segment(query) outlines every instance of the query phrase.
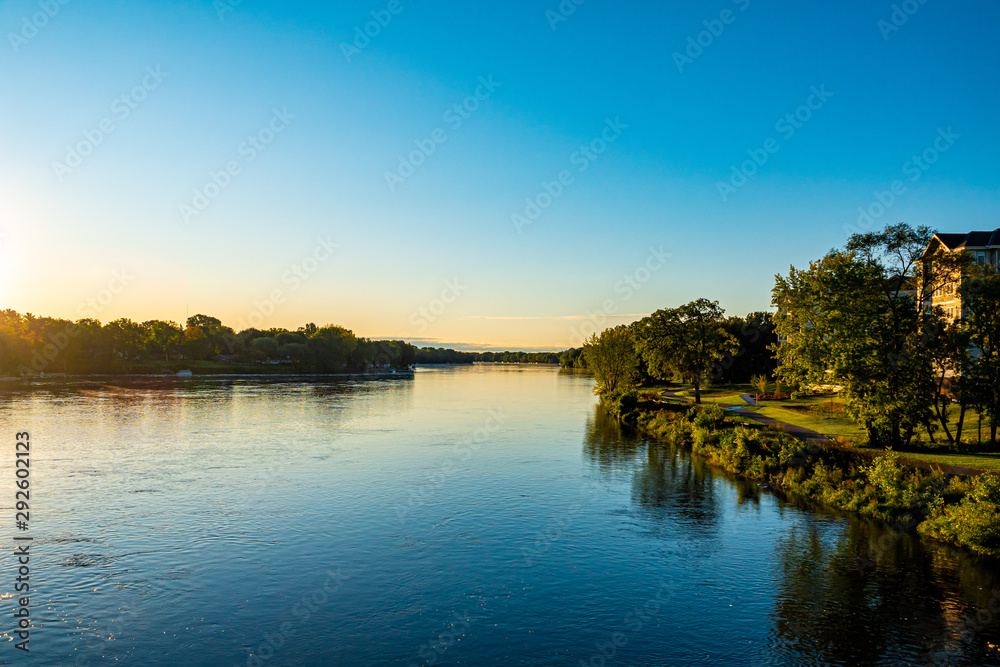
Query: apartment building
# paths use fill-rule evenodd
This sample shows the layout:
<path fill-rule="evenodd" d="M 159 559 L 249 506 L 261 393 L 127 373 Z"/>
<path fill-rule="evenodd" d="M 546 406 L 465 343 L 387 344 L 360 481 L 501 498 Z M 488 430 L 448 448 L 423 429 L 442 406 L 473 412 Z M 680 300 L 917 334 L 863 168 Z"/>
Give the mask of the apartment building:
<path fill-rule="evenodd" d="M 943 233 L 935 234 L 929 243 L 923 255 L 925 261 L 940 252 L 966 252 L 970 254 L 974 263 L 1000 269 L 1000 228 L 993 231 L 974 231 L 966 233 Z M 952 280 L 944 282 L 941 287 L 930 295 L 930 305 L 941 310 L 950 322 L 962 317 L 963 308 L 959 291 L 962 275 L 955 275 Z"/>

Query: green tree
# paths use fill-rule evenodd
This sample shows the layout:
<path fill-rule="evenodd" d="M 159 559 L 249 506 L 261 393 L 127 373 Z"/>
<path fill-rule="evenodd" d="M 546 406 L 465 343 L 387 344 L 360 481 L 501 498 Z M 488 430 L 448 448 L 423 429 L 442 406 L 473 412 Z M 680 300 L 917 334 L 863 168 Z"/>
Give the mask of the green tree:
<path fill-rule="evenodd" d="M 205 358 L 224 353 L 231 353 L 236 334 L 229 326 L 224 326 L 218 318 L 201 314 L 197 314 L 186 319 L 187 332 L 194 328 L 200 331 L 203 336 L 197 336 L 192 333 L 187 336 L 191 341 L 199 341 L 194 344 L 199 354 L 197 358 Z M 207 349 L 201 354 L 201 348 L 207 345 Z"/>
<path fill-rule="evenodd" d="M 595 392 L 602 395 L 609 394 L 620 389 L 624 390 L 634 387 L 638 374 L 638 359 L 632 335 L 628 327 L 623 324 L 604 331 L 599 336 L 595 334 L 584 344 L 582 354 L 585 359 L 587 367 L 593 372 L 596 382 Z"/>
<path fill-rule="evenodd" d="M 200 327 L 190 326 L 185 329 L 182 347 L 183 353 L 186 358 L 194 360 L 205 360 L 212 354 L 212 341 Z"/>
<path fill-rule="evenodd" d="M 175 323 L 170 321 L 150 320 L 141 325 L 146 331 L 147 343 L 155 350 L 164 354 L 165 360 L 169 361 L 171 351 L 176 349 L 184 340 L 184 331 Z"/>
<path fill-rule="evenodd" d="M 842 386 L 848 413 L 865 427 L 871 443 L 899 448 L 908 444 L 916 428 L 930 419 L 936 377 L 931 350 L 943 330 L 938 314 L 928 307 L 930 295 L 962 270 L 967 260 L 962 253 L 947 253 L 932 259 L 923 256 L 933 231 L 902 224 L 888 226 L 882 232 L 852 235 L 844 251 L 833 251 L 804 270 L 791 269 L 787 277 L 777 276 L 771 299 L 779 311 L 775 319 L 781 342 L 775 348 L 781 363 L 775 377 L 797 387 L 830 384 Z"/>
<path fill-rule="evenodd" d="M 279 352 L 279 344 L 275 338 L 265 336 L 252 339 L 251 346 L 265 356 L 266 359 L 269 360 L 278 358 Z"/>
<path fill-rule="evenodd" d="M 105 324 L 105 329 L 111 338 L 114 353 L 121 359 L 134 360 L 138 357 L 141 350 L 146 346 L 146 331 L 142 325 L 127 318 L 121 318 Z"/>
<path fill-rule="evenodd" d="M 990 442 L 996 444 L 998 422 L 1000 418 L 1000 275 L 990 267 L 974 267 L 971 280 L 965 281 L 961 290 L 965 313 L 962 322 L 973 349 L 966 376 L 975 397 L 975 401 L 990 418 Z"/>
<path fill-rule="evenodd" d="M 677 376 L 694 386 L 696 404 L 701 402 L 701 390 L 710 371 L 719 360 L 738 351 L 738 340 L 726 330 L 724 312 L 714 300 L 698 299 L 677 308 L 659 310 L 637 322 L 633 326 L 637 348 L 651 375 L 656 378 L 667 379 Z"/>
<path fill-rule="evenodd" d="M 312 356 L 309 347 L 303 342 L 295 342 L 282 345 L 278 348 L 278 355 L 283 359 L 289 359 L 300 373 L 309 369 Z"/>
<path fill-rule="evenodd" d="M 777 366 L 777 361 L 774 356 L 773 348 L 777 341 L 772 315 L 767 312 L 753 312 L 744 317 L 733 316 L 726 318 L 725 328 L 738 342 L 737 352 L 725 355 L 712 367 L 711 376 L 712 382 L 729 383 L 746 383 L 755 375 L 772 376 Z"/>
<path fill-rule="evenodd" d="M 332 324 L 318 328 L 309 338 L 308 343 L 309 347 L 317 361 L 316 372 L 325 373 L 339 373 L 347 369 L 349 363 L 358 345 L 358 338 L 349 330 Z"/>

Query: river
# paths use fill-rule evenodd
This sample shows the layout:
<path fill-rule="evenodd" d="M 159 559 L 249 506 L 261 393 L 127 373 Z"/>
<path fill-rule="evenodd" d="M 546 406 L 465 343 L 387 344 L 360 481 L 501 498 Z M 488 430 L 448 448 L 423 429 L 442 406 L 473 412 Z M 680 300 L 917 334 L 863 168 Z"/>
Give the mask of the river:
<path fill-rule="evenodd" d="M 0 466 L 4 503 L 0 588 L 5 592 L 0 663 L 47 665 L 795 665 L 1000 664 L 1000 575 L 995 566 L 954 549 L 846 517 L 803 507 L 713 470 L 683 452 L 624 433 L 597 409 L 590 376 L 548 367 L 478 365 L 448 368 L 419 368 L 413 379 L 332 383 L 245 379 L 91 380 L 4 389 L 0 403 L 0 424 L 10 444 Z M 16 558 L 12 537 L 30 535 L 30 654 L 14 648 Z M 14 527 L 14 434 L 30 431 L 31 527 L 20 534 Z"/>

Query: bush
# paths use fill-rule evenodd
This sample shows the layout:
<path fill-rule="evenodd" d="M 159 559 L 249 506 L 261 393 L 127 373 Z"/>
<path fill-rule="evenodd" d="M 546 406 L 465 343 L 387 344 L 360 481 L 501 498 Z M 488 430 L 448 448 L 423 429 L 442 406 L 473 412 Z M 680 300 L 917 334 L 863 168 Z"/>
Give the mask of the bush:
<path fill-rule="evenodd" d="M 935 513 L 917 528 L 923 534 L 969 548 L 978 553 L 1000 557 L 1000 478 L 992 474 L 982 474 L 972 479 L 968 484 L 969 489 L 960 502 L 950 505 L 941 502 L 935 503 Z"/>
<path fill-rule="evenodd" d="M 690 414 L 694 415 L 692 420 L 695 427 L 701 427 L 715 429 L 722 427 L 726 422 L 728 415 L 727 411 L 717 405 L 709 405 L 699 410 L 693 407 Z"/>
<path fill-rule="evenodd" d="M 691 424 L 687 419 L 686 408 L 680 410 L 669 408 L 663 408 L 654 413 L 645 412 L 641 414 L 638 420 L 638 429 L 652 437 L 665 441 L 675 447 L 691 441 L 693 430 Z"/>
<path fill-rule="evenodd" d="M 915 526 L 925 535 L 966 547 L 976 552 L 1000 557 L 1000 476 L 986 474 L 971 479 L 947 478 L 939 471 L 928 473 L 911 466 L 900 464 L 891 449 L 874 458 L 854 448 L 810 445 L 782 431 L 737 424 L 717 405 L 701 409 L 693 408 L 684 413 L 675 408 L 639 413 L 638 428 L 648 435 L 676 446 L 687 444 L 694 453 L 704 457 L 712 464 L 747 478 L 770 481 L 774 486 L 836 509 L 854 512 L 879 521 L 909 529 Z"/>
<path fill-rule="evenodd" d="M 626 423 L 633 423 L 637 420 L 638 414 L 637 408 L 639 401 L 639 395 L 636 389 L 617 389 L 609 392 L 601 396 L 601 402 L 607 412 L 619 420 Z"/>

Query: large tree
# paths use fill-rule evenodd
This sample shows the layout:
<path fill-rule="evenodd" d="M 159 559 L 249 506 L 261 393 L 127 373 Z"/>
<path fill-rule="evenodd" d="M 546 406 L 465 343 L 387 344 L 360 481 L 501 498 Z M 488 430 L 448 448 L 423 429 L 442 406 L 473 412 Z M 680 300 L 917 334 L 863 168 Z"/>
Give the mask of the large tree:
<path fill-rule="evenodd" d="M 633 329 L 637 348 L 651 375 L 660 379 L 669 379 L 676 376 L 694 386 L 696 404 L 701 402 L 701 389 L 713 367 L 722 359 L 738 352 L 738 340 L 727 331 L 724 313 L 717 302 L 704 299 L 698 299 L 677 308 L 659 310 L 634 324 Z"/>
<path fill-rule="evenodd" d="M 713 367 L 710 374 L 712 382 L 729 383 L 747 383 L 755 376 L 772 377 L 777 365 L 773 350 L 774 346 L 777 342 L 772 314 L 768 312 L 752 312 L 745 317 L 731 316 L 726 319 L 725 326 L 727 330 L 738 342 L 738 348 L 735 353 L 722 357 Z"/>
<path fill-rule="evenodd" d="M 623 324 L 604 331 L 599 336 L 595 334 L 584 344 L 582 355 L 585 359 L 587 368 L 593 372 L 596 382 L 595 392 L 602 395 L 609 394 L 619 389 L 628 389 L 634 387 L 638 374 L 638 359 L 633 339 L 629 328 Z"/>
<path fill-rule="evenodd" d="M 201 314 L 197 314 L 186 319 L 186 337 L 189 343 L 189 348 L 193 350 L 193 356 L 201 358 L 226 353 L 233 353 L 236 339 L 235 333 L 232 328 L 226 326 L 217 318 Z M 200 337 L 194 329 L 200 332 Z"/>
<path fill-rule="evenodd" d="M 878 232 L 852 235 L 843 251 L 834 250 L 802 271 L 792 267 L 787 277 L 777 276 L 772 301 L 779 311 L 775 318 L 780 340 L 776 350 L 781 363 L 777 375 L 796 387 L 831 384 L 843 387 L 846 406 L 852 417 L 866 428 L 871 443 L 898 447 L 909 442 L 916 428 L 930 420 L 936 376 L 932 350 L 946 328 L 930 305 L 930 296 L 960 273 L 967 260 L 962 253 L 944 253 L 931 259 L 923 256 L 933 233 L 929 228 L 897 224 Z"/>
<path fill-rule="evenodd" d="M 961 290 L 965 312 L 962 323 L 973 348 L 966 378 L 973 394 L 973 400 L 990 419 L 990 443 L 996 443 L 998 422 L 1000 418 L 1000 275 L 990 267 L 975 267 L 970 280 L 965 281 Z"/>

